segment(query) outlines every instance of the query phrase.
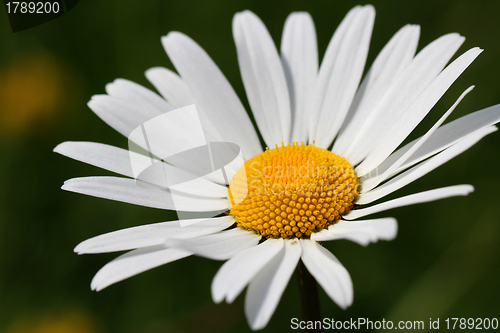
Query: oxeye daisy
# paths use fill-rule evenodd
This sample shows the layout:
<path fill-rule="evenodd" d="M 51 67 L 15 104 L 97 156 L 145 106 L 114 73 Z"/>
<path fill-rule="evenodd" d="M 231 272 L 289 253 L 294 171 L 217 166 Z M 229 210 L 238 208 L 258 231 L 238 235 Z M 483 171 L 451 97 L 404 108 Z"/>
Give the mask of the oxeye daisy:
<path fill-rule="evenodd" d="M 407 144 L 403 143 L 451 85 L 483 50 L 473 47 L 446 66 L 464 41 L 463 37 L 454 33 L 440 37 L 416 53 L 420 27 L 413 25 L 404 26 L 386 44 L 362 80 L 375 16 L 373 6 L 357 6 L 348 13 L 335 32 L 319 67 L 314 23 L 308 13 L 293 13 L 286 19 L 279 53 L 262 21 L 250 11 L 235 14 L 233 31 L 242 79 L 258 132 L 230 84 L 216 65 L 198 44 L 182 33 L 171 32 L 161 40 L 177 72 L 164 68 L 151 68 L 145 75 L 157 90 L 158 94 L 127 80 L 119 79 L 106 86 L 106 95 L 93 96 L 88 105 L 100 118 L 129 139 L 144 124 L 165 114 L 180 114 L 176 121 L 166 124 L 160 130 L 168 139 L 156 144 L 165 156 L 143 154 L 98 143 L 84 142 L 65 142 L 55 148 L 56 152 L 128 177 L 91 177 L 70 179 L 62 186 L 65 190 L 149 207 L 186 212 L 213 212 L 213 218 L 196 218 L 145 225 L 108 233 L 82 242 L 74 249 L 78 254 L 128 251 L 103 267 L 92 280 L 92 289 L 97 290 L 150 269 L 194 254 L 216 260 L 226 260 L 212 282 L 212 300 L 232 302 L 246 287 L 245 312 L 251 329 L 265 328 L 275 310 L 293 272 L 298 267 L 303 277 L 310 273 L 332 300 L 344 309 L 353 303 L 353 287 L 349 273 L 334 255 L 320 244 L 324 241 L 347 239 L 363 245 L 380 240 L 392 240 L 397 234 L 397 221 L 392 217 L 372 219 L 366 217 L 392 208 L 470 194 L 472 185 L 458 185 L 435 189 L 385 201 L 385 197 L 426 174 L 469 148 L 497 128 L 493 125 L 500 120 L 500 106 L 493 106 L 442 125 L 471 87 L 467 89 L 441 118 L 422 136 Z M 197 147 L 201 136 L 191 133 L 193 104 L 200 113 L 203 142 L 229 142 L 240 148 L 242 162 L 228 174 L 208 174 L 166 189 L 155 186 L 141 186 L 133 161 L 154 161 L 170 174 L 184 172 L 182 160 L 167 161 L 161 159 L 180 151 L 177 142 Z M 149 145 L 132 140 L 148 151 Z M 266 145 L 263 150 L 258 133 Z"/>

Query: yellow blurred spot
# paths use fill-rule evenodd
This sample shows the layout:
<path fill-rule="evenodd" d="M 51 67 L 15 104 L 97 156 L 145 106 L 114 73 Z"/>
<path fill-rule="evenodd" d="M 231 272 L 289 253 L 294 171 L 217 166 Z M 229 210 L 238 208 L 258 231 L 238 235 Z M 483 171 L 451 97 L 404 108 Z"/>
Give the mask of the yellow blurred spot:
<path fill-rule="evenodd" d="M 12 134 L 17 133 L 38 122 L 38 121 L 52 118 L 61 108 L 65 102 L 64 93 L 66 89 L 66 74 L 65 66 L 57 59 L 53 55 L 36 53 L 18 57 L 9 64 L 0 69 L 0 125 L 3 131 Z"/>
<path fill-rule="evenodd" d="M 59 316 L 53 315 L 46 315 L 40 318 L 28 320 L 25 319 L 16 321 L 7 331 L 7 333 L 101 333 L 102 331 L 96 323 L 95 319 L 88 314 L 80 311 L 68 313 Z"/>

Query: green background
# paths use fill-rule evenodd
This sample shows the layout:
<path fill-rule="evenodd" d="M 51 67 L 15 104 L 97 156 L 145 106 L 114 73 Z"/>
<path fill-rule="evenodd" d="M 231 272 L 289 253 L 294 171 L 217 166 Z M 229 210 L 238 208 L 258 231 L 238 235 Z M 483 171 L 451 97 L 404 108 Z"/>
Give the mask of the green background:
<path fill-rule="evenodd" d="M 103 122 L 85 105 L 92 95 L 104 93 L 105 84 L 117 78 L 126 78 L 151 88 L 143 72 L 153 66 L 172 67 L 160 43 L 160 37 L 173 30 L 181 31 L 196 40 L 211 56 L 227 77 L 247 107 L 231 31 L 232 15 L 248 8 L 261 17 L 279 46 L 284 21 L 291 11 L 308 11 L 316 23 L 320 60 L 336 27 L 349 9 L 359 3 L 351 1 L 119 1 L 110 1 L 81 1 L 72 11 L 49 23 L 15 34 L 11 32 L 5 11 L 0 17 L 0 332 L 84 332 L 112 333 L 201 332 L 249 332 L 243 311 L 244 293 L 232 305 L 212 303 L 209 284 L 221 263 L 197 257 L 190 257 L 144 273 L 97 293 L 90 290 L 90 282 L 94 274 L 117 254 L 76 256 L 72 250 L 81 241 L 106 232 L 137 225 L 174 219 L 172 212 L 145 208 L 62 191 L 59 186 L 68 178 L 111 174 L 51 152 L 58 143 L 69 140 L 102 142 L 126 148 L 127 140 Z M 475 192 L 471 195 L 393 210 L 379 216 L 395 216 L 399 222 L 399 235 L 394 241 L 371 244 L 366 248 L 347 241 L 330 242 L 325 244 L 349 270 L 354 284 L 354 305 L 342 311 L 320 290 L 323 317 L 339 320 L 362 317 L 372 320 L 424 320 L 427 329 L 429 319 L 441 318 L 441 329 L 447 317 L 480 318 L 500 317 L 499 263 L 500 243 L 499 156 L 500 134 L 494 133 L 463 154 L 390 197 L 456 184 L 474 184 Z M 500 19 L 500 2 L 463 0 L 447 1 L 391 1 L 372 1 L 377 11 L 368 64 L 399 28 L 408 23 L 422 25 L 419 50 L 434 39 L 448 32 L 458 32 L 467 38 L 459 53 L 476 46 L 486 49 L 453 86 L 416 131 L 419 136 L 443 113 L 468 86 L 475 84 L 477 88 L 468 95 L 452 115 L 452 119 L 500 102 Z M 297 282 L 294 276 L 265 332 L 289 331 L 291 318 L 300 316 Z"/>

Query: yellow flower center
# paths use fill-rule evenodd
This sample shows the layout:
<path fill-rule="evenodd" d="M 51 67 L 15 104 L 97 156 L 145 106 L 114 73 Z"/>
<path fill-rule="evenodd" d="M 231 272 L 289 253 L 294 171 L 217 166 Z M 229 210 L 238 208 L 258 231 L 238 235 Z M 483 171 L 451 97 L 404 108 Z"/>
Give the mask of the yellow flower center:
<path fill-rule="evenodd" d="M 327 150 L 308 145 L 294 143 L 266 151 L 245 162 L 244 166 L 238 170 L 230 182 L 229 195 L 231 201 L 229 214 L 234 216 L 238 226 L 257 233 L 265 237 L 284 238 L 307 238 L 313 233 L 326 228 L 340 219 L 341 215 L 349 211 L 353 206 L 353 201 L 358 193 L 358 179 L 351 165 L 343 158 Z"/>

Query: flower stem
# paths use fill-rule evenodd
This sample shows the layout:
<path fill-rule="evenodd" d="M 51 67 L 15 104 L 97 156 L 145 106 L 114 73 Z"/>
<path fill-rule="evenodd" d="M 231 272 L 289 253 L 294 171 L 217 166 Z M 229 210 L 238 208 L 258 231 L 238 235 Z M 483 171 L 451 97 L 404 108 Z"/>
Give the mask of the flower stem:
<path fill-rule="evenodd" d="M 317 283 L 313 276 L 309 272 L 301 260 L 297 268 L 297 274 L 300 294 L 301 300 L 302 316 L 302 320 L 306 322 L 312 321 L 314 328 L 314 322 L 322 320 L 321 315 Z M 322 332 L 321 328 L 317 329 L 310 329 L 306 328 L 303 332 Z"/>

